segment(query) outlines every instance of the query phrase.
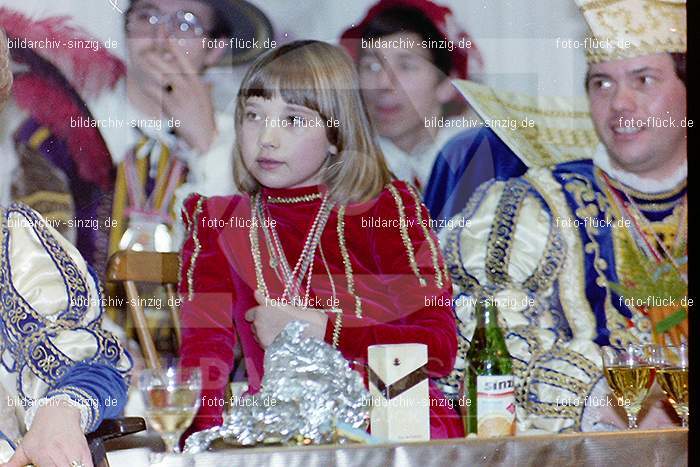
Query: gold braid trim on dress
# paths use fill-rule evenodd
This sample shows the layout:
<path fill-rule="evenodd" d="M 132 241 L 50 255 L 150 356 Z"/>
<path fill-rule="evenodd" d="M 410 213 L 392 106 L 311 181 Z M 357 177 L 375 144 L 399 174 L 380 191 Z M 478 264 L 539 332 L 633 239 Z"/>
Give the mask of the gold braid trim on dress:
<path fill-rule="evenodd" d="M 198 232 L 199 216 L 202 211 L 202 206 L 205 199 L 204 197 L 200 197 L 197 202 L 192 218 L 192 237 L 195 245 L 187 273 L 188 296 L 188 300 L 192 301 L 194 292 L 194 275 L 197 258 L 201 250 L 201 244 L 198 237 Z"/>
<path fill-rule="evenodd" d="M 339 340 L 341 332 L 343 321 L 343 314 L 342 309 L 338 309 L 335 313 L 336 317 L 332 337 L 332 346 L 337 349 L 339 344 Z"/>
<path fill-rule="evenodd" d="M 355 304 L 355 313 L 358 318 L 362 318 L 362 307 L 361 298 L 355 294 L 354 279 L 351 261 L 347 249 L 344 231 L 345 226 L 344 219 L 346 207 L 343 205 L 339 207 L 337 217 L 337 228 L 338 242 L 344 266 L 348 291 L 354 298 Z M 342 314 L 338 314 L 337 320 L 342 320 Z"/>
<path fill-rule="evenodd" d="M 399 224 L 400 233 L 408 258 L 409 264 L 421 287 L 425 287 L 427 285 L 427 281 L 421 276 L 415 256 L 414 249 L 408 234 L 407 223 L 404 205 L 400 195 L 396 187 L 389 183 L 387 187 L 394 199 L 399 213 Z"/>
<path fill-rule="evenodd" d="M 421 227 L 428 243 L 435 272 L 435 278 L 437 286 L 440 290 L 444 286 L 443 275 L 444 270 L 440 268 L 439 257 L 437 248 L 427 226 L 423 221 L 422 214 L 422 210 L 423 204 L 418 194 L 412 185 L 408 184 L 407 186 L 412 197 L 413 197 L 416 207 L 417 222 Z M 445 273 L 445 279 L 449 276 Z"/>
<path fill-rule="evenodd" d="M 192 220 L 189 214 L 185 208 L 183 207 L 181 210 L 183 217 L 184 217 L 185 227 L 189 232 L 192 227 Z"/>

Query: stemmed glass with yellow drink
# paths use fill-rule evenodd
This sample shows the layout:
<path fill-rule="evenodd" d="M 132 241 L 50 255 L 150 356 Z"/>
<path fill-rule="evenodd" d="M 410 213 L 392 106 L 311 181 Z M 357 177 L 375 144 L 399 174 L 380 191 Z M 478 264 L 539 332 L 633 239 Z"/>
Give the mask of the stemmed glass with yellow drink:
<path fill-rule="evenodd" d="M 144 370 L 140 375 L 139 384 L 143 397 L 146 410 L 146 417 L 149 423 L 161 436 L 166 446 L 166 453 L 180 453 L 178 443 L 180 437 L 193 421 L 200 405 L 200 395 L 202 384 L 200 368 L 179 368 L 173 365 L 169 367 Z"/>
<path fill-rule="evenodd" d="M 656 377 L 659 385 L 678 415 L 681 419 L 683 427 L 688 427 L 689 410 L 688 401 L 689 386 L 688 379 L 688 349 L 686 343 L 678 346 L 659 346 L 656 350 L 657 355 L 656 362 Z"/>
<path fill-rule="evenodd" d="M 655 364 L 655 358 L 649 346 L 630 344 L 622 347 L 607 346 L 602 348 L 604 373 L 609 386 L 617 400 L 619 405 L 623 406 L 628 418 L 628 429 L 638 429 L 637 417 L 653 383 L 656 371 Z"/>

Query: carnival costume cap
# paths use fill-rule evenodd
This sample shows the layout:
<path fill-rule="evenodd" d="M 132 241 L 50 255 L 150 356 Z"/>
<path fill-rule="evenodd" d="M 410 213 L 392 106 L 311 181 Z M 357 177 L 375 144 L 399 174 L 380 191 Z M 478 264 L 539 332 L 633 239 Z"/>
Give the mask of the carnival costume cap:
<path fill-rule="evenodd" d="M 593 36 L 587 45 L 587 59 L 589 63 L 631 58 L 665 52 L 672 53 L 685 53 L 687 48 L 687 35 L 686 0 L 618 0 L 602 2 L 598 0 L 575 0 L 582 12 Z"/>
<path fill-rule="evenodd" d="M 452 65 L 451 76 L 461 79 L 466 79 L 469 75 L 469 62 L 471 57 L 479 66 L 483 66 L 483 61 L 480 53 L 470 35 L 459 26 L 450 8 L 436 4 L 428 0 L 379 0 L 367 13 L 363 20 L 358 25 L 354 25 L 341 34 L 340 43 L 356 62 L 359 57 L 359 48 L 360 40 L 370 23 L 379 15 L 391 9 L 406 8 L 418 10 L 434 25 L 444 40 L 452 41 L 454 47 L 450 55 Z M 471 42 L 471 47 L 458 47 L 457 44 L 462 40 Z"/>

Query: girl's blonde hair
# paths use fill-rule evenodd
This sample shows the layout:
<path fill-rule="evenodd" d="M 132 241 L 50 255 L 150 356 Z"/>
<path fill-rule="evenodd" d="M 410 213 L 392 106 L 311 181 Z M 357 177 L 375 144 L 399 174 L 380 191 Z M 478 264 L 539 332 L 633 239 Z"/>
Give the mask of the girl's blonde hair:
<path fill-rule="evenodd" d="M 287 103 L 307 107 L 319 113 L 323 122 L 337 122 L 337 126 L 326 125 L 327 140 L 339 150 L 337 154 L 329 154 L 322 175 L 322 181 L 328 188 L 332 199 L 339 203 L 360 202 L 374 198 L 391 179 L 391 174 L 387 167 L 374 130 L 371 125 L 359 87 L 359 81 L 352 62 L 341 48 L 319 41 L 295 41 L 269 51 L 255 61 L 244 77 L 237 97 L 235 123 L 237 140 L 241 141 L 240 133 L 247 99 L 253 97 L 272 99 L 279 96 Z M 244 165 L 240 144 L 236 144 L 234 164 L 234 178 L 239 191 L 251 194 L 258 192 L 261 186 Z"/>

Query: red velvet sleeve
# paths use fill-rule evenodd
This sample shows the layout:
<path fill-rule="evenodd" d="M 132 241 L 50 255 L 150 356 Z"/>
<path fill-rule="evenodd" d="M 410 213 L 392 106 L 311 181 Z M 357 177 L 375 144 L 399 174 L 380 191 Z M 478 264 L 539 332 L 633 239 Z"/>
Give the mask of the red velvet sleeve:
<path fill-rule="evenodd" d="M 189 232 L 181 252 L 181 272 L 179 290 L 182 298 L 181 317 L 182 344 L 180 351 L 181 366 L 200 367 L 202 372 L 202 404 L 190 431 L 198 431 L 221 423 L 225 390 L 233 366 L 236 337 L 233 325 L 233 314 L 234 292 L 229 266 L 218 244 L 219 230 L 211 227 L 209 220 L 214 219 L 224 198 L 207 199 L 199 195 L 194 195 L 186 200 L 183 209 L 183 219 Z"/>
<path fill-rule="evenodd" d="M 450 278 L 446 276 L 437 238 L 429 226 L 429 212 L 403 182 L 393 182 L 393 189 L 385 189 L 371 210 L 346 218 L 347 237 L 360 238 L 365 240 L 353 243 L 358 251 L 350 252 L 351 259 L 359 254 L 369 254 L 374 258 L 374 271 L 356 271 L 355 278 L 357 293 L 362 299 L 363 317 L 359 318 L 345 310 L 339 345 L 347 359 L 367 359 L 367 347 L 374 344 L 422 343 L 428 346 L 428 371 L 432 377 L 446 376 L 453 368 L 457 347 L 456 326 L 451 307 L 452 289 Z M 390 228 L 362 228 L 362 220 L 358 217 L 396 221 Z M 327 328 L 326 341 L 332 341 L 333 323 L 332 318 Z M 399 221 L 406 227 L 402 234 Z"/>

